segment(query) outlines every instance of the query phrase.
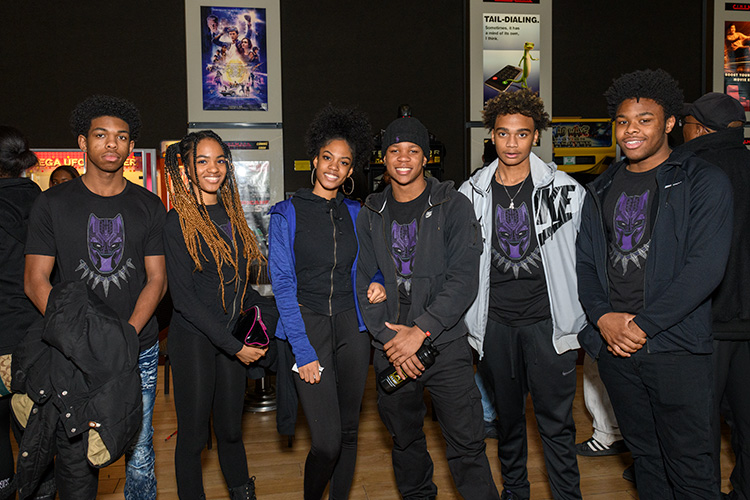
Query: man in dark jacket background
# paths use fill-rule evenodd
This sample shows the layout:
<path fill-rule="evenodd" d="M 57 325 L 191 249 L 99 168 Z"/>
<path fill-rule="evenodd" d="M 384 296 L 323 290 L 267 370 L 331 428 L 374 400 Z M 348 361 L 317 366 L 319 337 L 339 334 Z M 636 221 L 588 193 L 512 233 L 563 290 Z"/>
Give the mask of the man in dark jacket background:
<path fill-rule="evenodd" d="M 723 93 L 708 93 L 684 108 L 682 124 L 685 143 L 679 148 L 689 151 L 721 168 L 729 178 L 734 192 L 734 218 L 731 244 L 726 272 L 722 281 L 712 296 L 714 347 L 713 357 L 715 397 L 715 419 L 713 428 L 715 473 L 717 480 L 721 480 L 720 455 L 721 439 L 719 409 L 723 399 L 728 406 L 725 416 L 732 426 L 732 447 L 737 461 L 730 478 L 734 490 L 724 498 L 739 499 L 750 499 L 750 448 L 746 440 L 750 438 L 750 402 L 745 385 L 750 378 L 750 198 L 750 152 L 743 143 L 744 137 L 745 111 L 739 101 Z"/>
<path fill-rule="evenodd" d="M 589 184 L 577 246 L 577 266 L 579 297 L 592 324 L 596 325 L 599 335 L 579 334 L 579 341 L 591 356 L 598 357 L 600 372 L 625 440 L 633 456 L 639 496 L 643 500 L 673 498 L 717 499 L 720 493 L 714 473 L 711 427 L 713 411 L 712 348 L 710 296 L 724 275 L 732 231 L 732 187 L 722 170 L 684 150 L 671 151 L 666 139 L 683 107 L 683 95 L 675 80 L 663 70 L 627 73 L 616 80 L 605 93 L 618 144 L 626 157 Z"/>
<path fill-rule="evenodd" d="M 414 379 L 388 394 L 378 386 L 378 406 L 381 417 L 393 439 L 392 461 L 399 491 L 404 499 L 435 499 L 438 490 L 432 480 L 433 468 L 422 426 L 426 412 L 423 391 L 428 388 L 446 443 L 448 464 L 458 491 L 466 500 L 490 500 L 499 498 L 485 453 L 484 432 L 480 394 L 474 380 L 473 357 L 463 319 L 477 292 L 479 259 L 482 245 L 479 227 L 468 199 L 454 189 L 452 183 L 424 177 L 424 167 L 430 155 L 429 133 L 418 119 L 406 117 L 397 119 L 388 126 L 383 137 L 383 158 L 392 182 L 383 192 L 369 195 L 357 219 L 357 231 L 360 247 L 357 265 L 357 289 L 362 315 L 376 348 L 373 363 L 376 374 L 397 369 L 401 377 Z M 383 274 L 387 297 L 385 302 L 371 304 L 366 296 L 369 285 L 378 270 Z M 433 366 L 426 368 L 414 354 L 430 340 L 439 351 Z"/>

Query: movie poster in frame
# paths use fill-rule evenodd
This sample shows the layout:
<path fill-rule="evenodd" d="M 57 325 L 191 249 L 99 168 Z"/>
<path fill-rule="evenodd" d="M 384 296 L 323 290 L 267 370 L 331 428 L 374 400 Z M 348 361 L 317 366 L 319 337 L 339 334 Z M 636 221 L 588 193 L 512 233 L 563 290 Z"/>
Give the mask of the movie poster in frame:
<path fill-rule="evenodd" d="M 280 12 L 278 0 L 256 0 L 240 2 L 236 0 L 185 0 L 188 101 L 188 121 L 202 123 L 246 123 L 265 124 L 281 122 L 281 85 Z"/>
<path fill-rule="evenodd" d="M 750 22 L 744 21 L 727 20 L 724 24 L 724 92 L 738 100 L 743 106 L 746 112 L 750 110 Z"/>
<path fill-rule="evenodd" d="M 203 110 L 268 110 L 266 39 L 265 20 L 266 16 L 265 9 L 201 6 L 201 18 L 206 21 L 201 27 L 201 40 L 203 103 Z"/>

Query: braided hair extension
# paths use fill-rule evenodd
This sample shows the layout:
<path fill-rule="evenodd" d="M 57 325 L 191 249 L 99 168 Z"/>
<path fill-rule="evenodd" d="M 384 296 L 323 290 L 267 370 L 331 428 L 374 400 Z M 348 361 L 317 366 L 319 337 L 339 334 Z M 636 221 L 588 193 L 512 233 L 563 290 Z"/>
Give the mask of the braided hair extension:
<path fill-rule="evenodd" d="M 237 292 L 239 283 L 239 258 L 236 237 L 242 238 L 243 246 L 243 255 L 246 260 L 245 275 L 249 278 L 252 262 L 263 263 L 265 259 L 258 246 L 255 236 L 248 226 L 242 207 L 235 177 L 235 172 L 229 148 L 217 134 L 210 130 L 189 133 L 179 142 L 168 147 L 165 158 L 165 181 L 172 203 L 178 214 L 185 243 L 189 253 L 195 264 L 195 270 L 202 271 L 201 259 L 208 260 L 200 243 L 200 237 L 205 242 L 216 264 L 220 282 L 222 305 L 226 313 L 224 290 L 223 264 L 227 263 L 235 269 L 233 280 Z M 209 216 L 201 191 L 195 181 L 196 167 L 196 152 L 198 144 L 205 139 L 215 140 L 221 147 L 227 162 L 226 178 L 219 191 L 219 198 L 230 219 L 232 234 L 232 247 L 220 235 L 216 226 Z M 243 287 L 241 304 L 243 303 L 249 279 L 245 279 Z M 180 168 L 180 158 L 184 165 L 186 175 L 182 175 Z M 260 275 L 261 266 L 259 264 L 257 280 Z"/>

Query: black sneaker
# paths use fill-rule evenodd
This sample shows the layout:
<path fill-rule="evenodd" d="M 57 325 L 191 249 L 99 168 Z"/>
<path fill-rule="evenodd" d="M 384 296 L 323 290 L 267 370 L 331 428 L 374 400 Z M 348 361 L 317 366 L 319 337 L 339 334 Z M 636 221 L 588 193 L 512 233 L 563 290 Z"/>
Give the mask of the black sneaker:
<path fill-rule="evenodd" d="M 592 437 L 586 441 L 576 444 L 576 451 L 578 455 L 593 457 L 615 455 L 628 452 L 627 447 L 622 439 L 614 442 L 609 446 L 602 443 Z"/>
<path fill-rule="evenodd" d="M 622 475 L 623 479 L 624 479 L 635 484 L 636 484 L 636 478 L 634 470 L 634 465 L 632 464 L 624 470 Z"/>
<path fill-rule="evenodd" d="M 528 497 L 524 498 L 521 497 L 509 490 L 505 489 L 504 489 L 501 496 L 501 500 L 529 500 Z"/>

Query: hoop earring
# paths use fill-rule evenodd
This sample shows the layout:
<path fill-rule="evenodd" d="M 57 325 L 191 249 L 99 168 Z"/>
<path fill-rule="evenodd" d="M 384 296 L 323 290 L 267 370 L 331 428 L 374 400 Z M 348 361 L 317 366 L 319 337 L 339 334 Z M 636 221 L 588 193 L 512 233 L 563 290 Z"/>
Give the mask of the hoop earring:
<path fill-rule="evenodd" d="M 341 187 L 343 193 L 347 196 L 351 195 L 354 189 L 355 185 L 354 181 L 351 176 L 346 178 Z M 351 189 L 347 192 L 344 186 L 346 182 L 346 180 L 351 180 Z"/>
<path fill-rule="evenodd" d="M 310 181 L 311 179 L 311 185 L 315 186 L 315 177 L 316 167 L 313 167 L 312 171 L 311 172 L 311 176 Z"/>

